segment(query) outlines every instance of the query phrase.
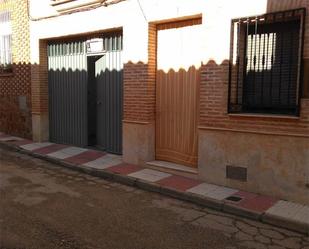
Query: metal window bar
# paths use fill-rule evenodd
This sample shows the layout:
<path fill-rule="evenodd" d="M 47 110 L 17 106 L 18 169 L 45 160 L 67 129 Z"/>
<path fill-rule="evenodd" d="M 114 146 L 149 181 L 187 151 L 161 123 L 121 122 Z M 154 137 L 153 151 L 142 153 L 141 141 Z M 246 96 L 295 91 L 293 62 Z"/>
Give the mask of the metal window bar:
<path fill-rule="evenodd" d="M 305 8 L 271 13 L 259 16 L 234 19 L 231 24 L 231 40 L 229 82 L 228 111 L 232 113 L 248 112 L 253 113 L 263 113 L 297 115 L 299 114 L 301 73 L 302 55 L 304 35 L 304 28 Z"/>

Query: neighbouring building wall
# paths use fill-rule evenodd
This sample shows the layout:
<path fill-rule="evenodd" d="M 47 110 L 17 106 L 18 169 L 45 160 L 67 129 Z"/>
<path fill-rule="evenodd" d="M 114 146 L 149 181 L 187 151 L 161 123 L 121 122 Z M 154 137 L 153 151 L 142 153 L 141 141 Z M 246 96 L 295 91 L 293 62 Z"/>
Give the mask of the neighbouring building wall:
<path fill-rule="evenodd" d="M 0 72 L 0 130 L 9 134 L 23 136 L 21 137 L 31 138 L 32 133 L 31 122 L 31 81 L 30 72 L 31 68 L 30 61 L 30 49 L 29 26 L 27 11 L 27 1 L 23 0 L 8 0 L 4 1 L 0 1 L 0 12 L 5 11 L 10 11 L 11 15 L 12 41 L 12 72 Z"/>

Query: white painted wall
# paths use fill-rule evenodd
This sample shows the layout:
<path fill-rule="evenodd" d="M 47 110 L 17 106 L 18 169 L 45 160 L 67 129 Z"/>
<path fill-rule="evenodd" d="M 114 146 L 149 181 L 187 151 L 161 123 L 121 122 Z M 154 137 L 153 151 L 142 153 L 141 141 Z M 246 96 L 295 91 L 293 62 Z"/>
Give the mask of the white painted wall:
<path fill-rule="evenodd" d="M 201 30 L 195 39 L 199 39 L 201 41 L 201 49 L 202 59 L 204 63 L 213 58 L 218 64 L 229 57 L 230 21 L 233 18 L 261 14 L 266 11 L 266 4 L 267 0 L 138 0 L 128 0 L 114 5 L 99 8 L 94 10 L 67 15 L 39 21 L 32 21 L 30 25 L 31 43 L 31 63 L 39 63 L 39 56 L 38 43 L 39 39 L 51 38 L 95 31 L 123 27 L 124 43 L 124 63 L 131 61 L 134 63 L 141 62 L 147 63 L 148 58 L 148 22 L 170 19 L 199 14 L 202 14 L 203 20 Z M 45 16 L 54 15 L 58 13 L 53 6 L 50 5 L 50 0 L 30 0 L 30 13 L 33 18 L 37 18 Z"/>
<path fill-rule="evenodd" d="M 171 69 L 177 72 L 181 69 L 185 69 L 186 71 L 192 66 L 199 68 L 204 57 L 204 54 L 200 52 L 203 50 L 203 40 L 200 38 L 203 31 L 202 25 L 195 25 L 186 27 L 170 29 L 160 30 L 158 31 L 157 40 L 157 69 L 165 71 L 166 73 Z"/>

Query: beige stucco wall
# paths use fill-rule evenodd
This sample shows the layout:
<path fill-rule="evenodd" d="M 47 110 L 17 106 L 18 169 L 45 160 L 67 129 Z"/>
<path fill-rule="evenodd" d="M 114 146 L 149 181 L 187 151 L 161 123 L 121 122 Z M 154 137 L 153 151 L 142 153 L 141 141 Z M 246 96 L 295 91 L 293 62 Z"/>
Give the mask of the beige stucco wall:
<path fill-rule="evenodd" d="M 123 123 L 123 159 L 125 162 L 139 165 L 143 165 L 147 162 L 151 161 L 155 159 L 155 127 L 154 123 L 147 124 L 127 123 Z"/>
<path fill-rule="evenodd" d="M 199 130 L 199 172 L 200 178 L 211 183 L 237 188 L 258 193 L 275 196 L 281 198 L 299 202 L 309 204 L 309 137 L 304 137 L 286 136 L 278 135 L 247 133 L 232 131 L 206 130 Z M 243 182 L 226 178 L 226 165 L 238 166 L 247 168 L 247 182 Z"/>

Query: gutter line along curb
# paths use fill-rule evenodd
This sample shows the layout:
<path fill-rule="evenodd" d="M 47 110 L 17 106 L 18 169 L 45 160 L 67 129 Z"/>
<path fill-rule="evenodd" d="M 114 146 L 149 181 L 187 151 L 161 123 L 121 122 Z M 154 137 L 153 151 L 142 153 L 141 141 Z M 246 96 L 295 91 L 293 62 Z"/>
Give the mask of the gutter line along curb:
<path fill-rule="evenodd" d="M 155 183 L 148 182 L 135 178 L 118 174 L 105 170 L 92 168 L 77 164 L 74 164 L 57 159 L 44 155 L 25 150 L 16 145 L 9 144 L 1 141 L 0 144 L 0 148 L 25 154 L 66 168 L 93 176 L 102 178 L 107 180 L 111 180 L 125 185 L 132 186 L 151 192 L 158 193 L 166 196 L 185 201 L 215 210 L 258 221 L 305 234 L 309 236 L 309 225 L 304 223 L 294 221 L 281 217 L 253 211 L 241 208 L 242 207 L 235 206 L 225 201 L 216 200 L 211 198 L 206 198 L 196 194 L 187 192 L 183 192 L 170 188 L 161 186 Z"/>

